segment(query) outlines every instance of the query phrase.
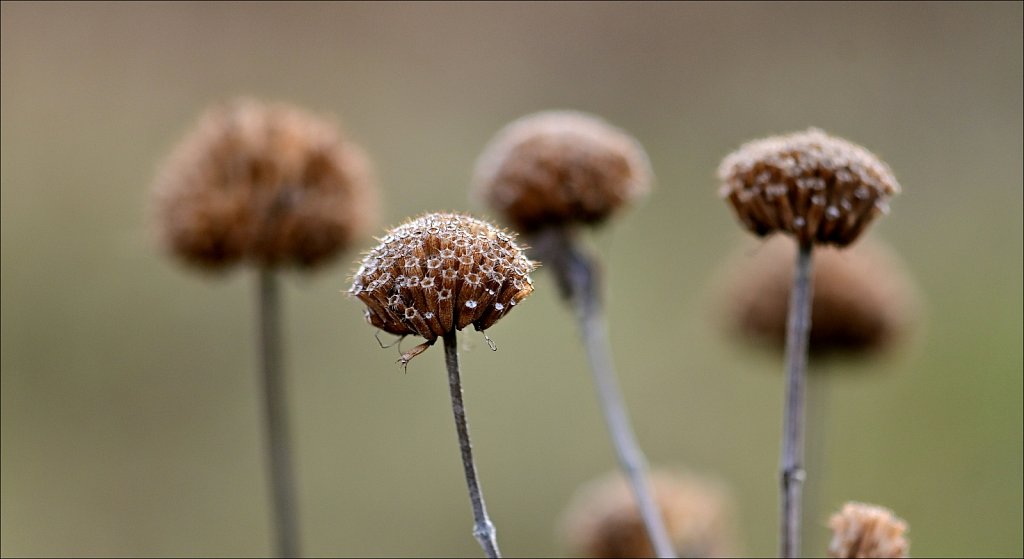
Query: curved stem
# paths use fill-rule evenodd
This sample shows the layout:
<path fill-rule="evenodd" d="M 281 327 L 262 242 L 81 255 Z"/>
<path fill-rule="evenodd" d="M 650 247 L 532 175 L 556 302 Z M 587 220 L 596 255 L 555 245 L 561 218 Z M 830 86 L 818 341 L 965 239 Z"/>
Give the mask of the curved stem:
<path fill-rule="evenodd" d="M 812 267 L 812 244 L 801 243 L 797 257 L 793 288 L 790 297 L 786 344 L 786 390 L 781 465 L 781 534 L 780 557 L 797 558 L 800 552 L 800 537 L 802 485 L 805 475 L 803 468 L 804 454 L 804 397 L 809 336 L 811 324 L 810 316 L 813 287 L 811 279 Z"/>
<path fill-rule="evenodd" d="M 291 447 L 287 421 L 287 405 L 282 363 L 279 290 L 273 269 L 261 268 L 259 274 L 260 355 L 266 434 L 266 448 L 271 492 L 273 501 L 273 521 L 277 557 L 299 557 L 298 528 L 296 516 L 296 494 L 291 455 Z"/>
<path fill-rule="evenodd" d="M 466 420 L 462 394 L 456 332 L 452 330 L 443 336 L 445 359 L 448 375 L 452 406 L 465 474 L 474 517 L 474 536 L 484 550 L 488 558 L 500 558 L 500 553 L 496 539 L 496 531 L 488 516 L 472 455 L 472 449 Z"/>
<path fill-rule="evenodd" d="M 601 407 L 620 466 L 631 486 L 654 552 L 660 558 L 672 558 L 676 556 L 648 480 L 646 460 L 636 440 L 616 378 L 598 286 L 599 273 L 595 262 L 577 248 L 568 231 L 561 229 L 549 229 L 539 236 L 537 249 L 545 263 L 553 268 L 563 296 L 571 300 L 577 314 L 582 337 Z"/>

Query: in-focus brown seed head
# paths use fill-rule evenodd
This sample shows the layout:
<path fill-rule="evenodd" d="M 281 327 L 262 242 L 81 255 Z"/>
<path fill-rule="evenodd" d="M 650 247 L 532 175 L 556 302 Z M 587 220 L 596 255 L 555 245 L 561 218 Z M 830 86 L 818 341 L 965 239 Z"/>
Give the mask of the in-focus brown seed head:
<path fill-rule="evenodd" d="M 261 266 L 291 265 L 305 269 L 326 261 L 347 247 L 354 237 L 365 233 L 373 218 L 376 204 L 372 173 L 362 150 L 341 136 L 337 128 L 331 123 L 292 106 L 241 99 L 210 109 L 168 158 L 156 180 L 155 191 L 160 232 L 168 248 L 183 260 L 209 268 L 222 268 L 243 260 Z"/>
<path fill-rule="evenodd" d="M 577 557 L 600 558 L 643 558 L 655 556 L 630 486 L 620 474 L 614 474 L 593 481 L 581 487 L 564 513 L 562 525 L 563 536 L 572 554 Z M 660 509 L 675 550 L 682 557 L 730 557 L 736 554 L 731 501 L 726 490 L 718 484 L 691 476 L 663 471 L 653 471 L 650 475 L 655 499 Z"/>
<path fill-rule="evenodd" d="M 846 250 L 820 246 L 815 252 L 813 270 L 814 283 L 809 348 L 812 355 L 821 356 L 829 354 L 863 355 L 882 351 L 903 340 L 916 320 L 918 301 L 915 288 L 897 255 L 879 241 L 870 239 Z M 741 340 L 759 342 L 783 351 L 785 343 L 789 295 L 792 288 L 796 247 L 793 239 L 779 237 L 768 240 L 754 250 L 744 250 L 724 272 L 722 298 L 727 328 Z"/>
<path fill-rule="evenodd" d="M 506 126 L 490 142 L 477 161 L 473 182 L 476 194 L 521 232 L 531 232 L 546 226 L 599 223 L 650 189 L 651 171 L 647 156 L 639 142 L 623 131 L 594 116 L 574 111 L 547 111 L 523 117 Z"/>
<path fill-rule="evenodd" d="M 743 225 L 758 236 L 779 232 L 788 233 L 804 243 L 831 244 L 844 247 L 854 241 L 877 215 L 887 213 L 891 196 L 899 192 L 900 187 L 887 165 L 862 147 L 812 127 L 806 131 L 749 142 L 723 160 L 718 172 L 721 182 L 720 195 L 728 200 Z"/>
<path fill-rule="evenodd" d="M 431 213 L 411 220 L 389 231 L 377 246 L 366 255 L 355 275 L 349 292 L 367 305 L 366 317 L 371 324 L 387 332 L 398 335 L 418 335 L 430 341 L 471 324 L 478 330 L 486 330 L 531 293 L 534 288 L 529 274 L 535 267 L 514 241 L 514 236 L 486 222 L 466 215 L 447 213 Z"/>
<path fill-rule="evenodd" d="M 829 557 L 850 559 L 859 558 L 869 559 L 904 558 L 909 556 L 909 543 L 905 536 L 907 524 L 887 509 L 879 506 L 855 502 L 847 502 L 841 510 L 830 518 L 829 525 L 833 532 L 833 537 L 828 549 Z"/>

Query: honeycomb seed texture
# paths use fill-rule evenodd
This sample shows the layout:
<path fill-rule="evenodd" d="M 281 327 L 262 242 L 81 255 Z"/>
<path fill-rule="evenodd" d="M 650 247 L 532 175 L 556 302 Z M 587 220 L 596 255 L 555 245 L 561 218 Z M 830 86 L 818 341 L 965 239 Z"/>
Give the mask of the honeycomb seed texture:
<path fill-rule="evenodd" d="M 889 211 L 889 199 L 901 189 L 887 165 L 863 147 L 812 128 L 804 132 L 758 140 L 745 144 L 722 161 L 718 174 L 721 181 L 720 195 L 728 200 L 742 224 L 759 237 L 779 231 L 792 235 L 802 243 L 832 244 L 843 247 L 856 240 L 874 218 Z"/>
<path fill-rule="evenodd" d="M 289 265 L 304 269 L 327 261 L 349 246 L 355 237 L 366 233 L 375 213 L 376 200 L 373 176 L 363 150 L 344 138 L 332 123 L 287 104 L 269 104 L 240 98 L 208 110 L 170 156 L 157 177 L 154 190 L 159 229 L 165 245 L 182 260 L 208 268 L 223 268 L 241 261 L 263 266 Z"/>
<path fill-rule="evenodd" d="M 392 230 L 366 256 L 354 276 L 353 284 L 349 292 L 366 304 L 366 319 L 373 325 L 395 335 L 413 334 L 432 340 L 454 330 L 460 330 L 471 324 L 478 330 L 487 330 L 532 292 L 533 286 L 529 274 L 535 266 L 515 243 L 513 236 L 484 221 L 461 214 L 433 213 L 414 219 Z"/>
<path fill-rule="evenodd" d="M 592 115 L 573 111 L 545 111 L 520 118 L 503 128 L 488 145 L 478 159 L 473 180 L 475 194 L 520 231 L 531 232 L 544 227 L 577 223 L 592 224 L 599 223 L 649 190 L 651 171 L 647 156 L 639 142 L 625 132 Z"/>
<path fill-rule="evenodd" d="M 905 535 L 907 524 L 886 508 L 865 503 L 849 502 L 843 506 L 842 510 L 831 517 L 829 525 L 833 532 L 833 537 L 828 548 L 828 557 L 852 559 L 859 558 L 869 559 L 904 558 L 909 556 L 909 543 Z"/>

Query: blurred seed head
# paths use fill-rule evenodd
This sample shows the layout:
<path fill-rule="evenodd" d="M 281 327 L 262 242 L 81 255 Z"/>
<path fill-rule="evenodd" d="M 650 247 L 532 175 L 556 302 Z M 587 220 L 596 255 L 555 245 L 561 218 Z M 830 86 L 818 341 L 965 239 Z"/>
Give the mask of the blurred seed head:
<path fill-rule="evenodd" d="M 904 558 L 909 556 L 909 543 L 904 534 L 908 529 L 907 524 L 886 508 L 869 504 L 848 501 L 841 510 L 830 518 L 829 525 L 833 532 L 833 537 L 828 549 L 829 557 L 837 558 L 860 559 Z"/>
<path fill-rule="evenodd" d="M 630 486 L 624 477 L 616 473 L 590 482 L 579 489 L 563 515 L 562 532 L 571 553 L 577 557 L 600 558 L 642 558 L 655 556 Z M 729 557 L 737 553 L 735 541 L 731 500 L 727 492 L 721 485 L 689 475 L 652 470 L 650 478 L 655 499 L 663 515 L 673 546 L 680 557 Z"/>
<path fill-rule="evenodd" d="M 888 213 L 890 197 L 899 192 L 900 187 L 887 165 L 862 147 L 814 128 L 806 131 L 754 141 L 745 144 L 722 161 L 718 174 L 722 184 L 718 193 L 728 200 L 743 225 L 759 237 L 780 231 L 792 235 L 804 243 L 831 244 L 844 247 L 854 241 L 877 215 Z"/>
<path fill-rule="evenodd" d="M 546 111 L 522 117 L 503 128 L 490 142 L 477 161 L 473 181 L 475 193 L 521 232 L 532 232 L 546 226 L 600 223 L 633 200 L 647 193 L 650 187 L 651 171 L 647 156 L 639 142 L 623 131 L 592 115 L 573 111 Z"/>
<path fill-rule="evenodd" d="M 809 351 L 816 356 L 831 354 L 866 355 L 887 349 L 905 339 L 916 322 L 918 303 L 917 291 L 896 254 L 879 241 L 871 239 L 845 250 L 822 246 L 815 251 L 813 269 L 813 293 Z M 792 239 L 775 236 L 753 251 L 747 250 L 723 271 L 722 305 L 728 330 L 744 341 L 756 341 L 783 351 L 785 343 L 789 298 L 793 280 L 796 245 Z"/>
<path fill-rule="evenodd" d="M 349 246 L 354 237 L 366 233 L 375 213 L 374 182 L 367 158 L 359 147 L 344 138 L 333 124 L 288 104 L 268 104 L 241 98 L 210 109 L 171 154 L 156 178 L 155 191 L 158 223 L 164 243 L 177 256 L 190 263 L 214 269 L 245 261 L 262 266 L 291 265 L 305 269 L 327 261 Z"/>
<path fill-rule="evenodd" d="M 534 288 L 529 274 L 535 267 L 515 242 L 514 236 L 486 222 L 466 215 L 446 213 L 431 213 L 411 220 L 389 231 L 365 257 L 356 273 L 349 291 L 367 306 L 366 317 L 371 324 L 387 332 L 398 335 L 414 334 L 432 340 L 454 330 L 460 330 L 472 323 L 477 330 L 486 330 L 531 293 Z"/>

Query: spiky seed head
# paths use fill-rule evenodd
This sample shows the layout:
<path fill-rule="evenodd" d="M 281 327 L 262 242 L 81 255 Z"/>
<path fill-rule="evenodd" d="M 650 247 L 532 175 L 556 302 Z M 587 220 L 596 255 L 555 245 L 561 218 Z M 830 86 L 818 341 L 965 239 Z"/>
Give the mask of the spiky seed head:
<path fill-rule="evenodd" d="M 647 156 L 639 142 L 625 132 L 592 115 L 574 111 L 545 111 L 520 118 L 503 128 L 490 142 L 477 161 L 473 181 L 475 193 L 521 232 L 532 232 L 546 226 L 599 223 L 649 190 L 652 173 Z"/>
<path fill-rule="evenodd" d="M 533 286 L 529 274 L 535 267 L 516 243 L 513 235 L 486 222 L 466 215 L 449 213 L 431 213 L 411 220 L 389 231 L 365 257 L 355 275 L 349 292 L 367 305 L 366 318 L 373 325 L 395 335 L 418 335 L 430 341 L 454 330 L 460 330 L 471 324 L 478 330 L 487 330 L 532 292 Z"/>
<path fill-rule="evenodd" d="M 619 474 L 613 474 L 591 481 L 579 489 L 563 515 L 562 532 L 571 553 L 577 557 L 600 558 L 638 558 L 655 557 L 630 484 Z M 736 554 L 731 501 L 726 490 L 718 483 L 681 473 L 655 470 L 650 475 L 655 500 L 663 516 L 673 547 L 680 557 L 730 557 Z"/>
<path fill-rule="evenodd" d="M 905 536 L 908 529 L 906 522 L 896 516 L 887 508 L 869 504 L 848 501 L 841 510 L 830 518 L 829 525 L 834 534 L 828 549 L 829 558 L 862 559 L 904 558 L 909 556 L 909 543 Z"/>
<path fill-rule="evenodd" d="M 354 237 L 365 233 L 375 214 L 374 182 L 367 158 L 359 147 L 344 138 L 332 123 L 287 104 L 267 104 L 248 99 L 238 99 L 210 109 L 170 155 L 156 179 L 155 192 L 159 230 L 165 243 L 173 253 L 187 262 L 210 268 L 221 268 L 242 261 L 262 266 L 291 265 L 305 269 L 327 261 L 349 245 Z"/>
<path fill-rule="evenodd" d="M 918 304 L 917 291 L 898 256 L 879 240 L 868 239 L 846 250 L 829 247 L 817 248 L 814 256 L 812 309 L 809 348 L 812 355 L 821 356 L 832 354 L 863 355 L 880 352 L 903 340 L 911 330 L 916 319 Z M 724 288 L 721 295 L 727 328 L 741 340 L 758 342 L 782 350 L 785 344 L 789 296 L 792 288 L 796 246 L 791 238 L 778 237 L 769 239 L 753 251 L 745 250 L 722 272 Z"/>
<path fill-rule="evenodd" d="M 900 188 L 888 166 L 873 154 L 862 147 L 814 128 L 806 131 L 754 141 L 745 144 L 722 161 L 718 174 L 722 184 L 718 193 L 729 201 L 740 221 L 747 229 L 759 236 L 782 232 L 792 235 L 802 243 L 831 244 L 844 247 L 854 241 L 877 215 L 888 213 L 890 197 L 899 192 Z"/>

